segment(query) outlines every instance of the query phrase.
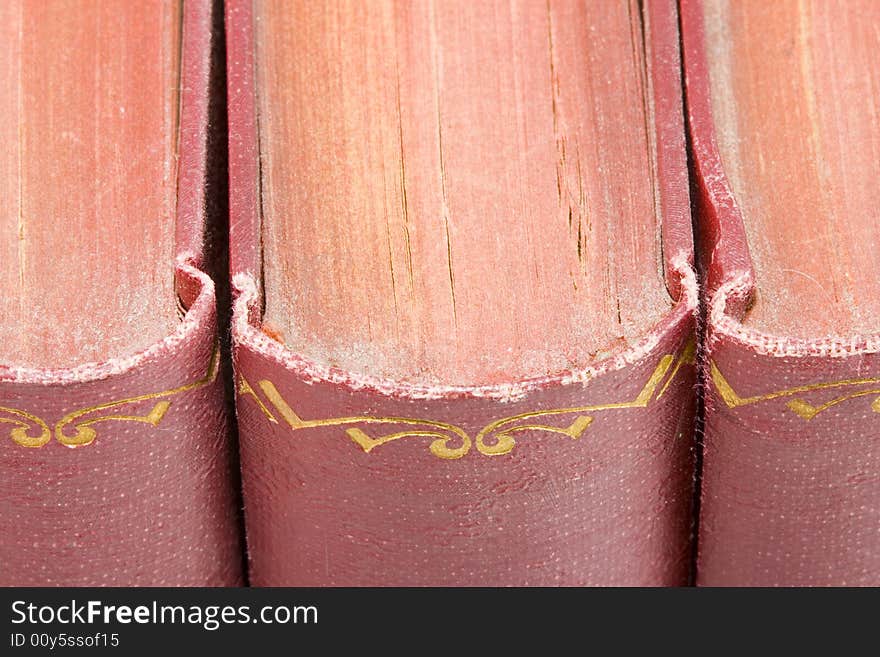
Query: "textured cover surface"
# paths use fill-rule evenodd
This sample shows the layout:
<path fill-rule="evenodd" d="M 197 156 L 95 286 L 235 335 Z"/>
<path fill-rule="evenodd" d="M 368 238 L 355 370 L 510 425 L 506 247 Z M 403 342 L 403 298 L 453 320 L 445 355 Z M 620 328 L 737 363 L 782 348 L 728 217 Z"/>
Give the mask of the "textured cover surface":
<path fill-rule="evenodd" d="M 45 370 L 0 363 L 0 585 L 233 585 L 241 582 L 241 559 L 222 382 L 218 375 L 217 330 L 213 282 L 201 270 L 211 31 L 210 2 L 187 2 L 184 19 L 177 245 L 179 254 L 175 268 L 177 291 L 186 312 L 177 330 L 158 344 L 130 357 L 63 370 Z"/>
<path fill-rule="evenodd" d="M 227 3 L 230 128 L 231 253 L 235 299 L 233 331 L 245 506 L 252 583 L 259 585 L 683 584 L 688 573 L 692 467 L 693 341 L 696 286 L 691 264 L 691 242 L 678 68 L 677 17 L 672 3 L 651 3 L 649 11 L 652 39 L 648 46 L 659 147 L 658 164 L 667 288 L 676 302 L 671 312 L 632 348 L 611 355 L 588 370 L 488 387 L 419 387 L 326 368 L 288 350 L 261 331 L 258 165 L 254 110 L 252 16 L 249 1 Z"/>
<path fill-rule="evenodd" d="M 697 183 L 703 264 L 707 273 L 708 337 L 704 367 L 707 395 L 697 583 L 708 585 L 849 585 L 880 584 L 880 335 L 802 339 L 766 334 L 748 328 L 741 321 L 756 287 L 742 220 L 721 165 L 713 127 L 701 3 L 689 0 L 681 4 L 687 99 Z"/>

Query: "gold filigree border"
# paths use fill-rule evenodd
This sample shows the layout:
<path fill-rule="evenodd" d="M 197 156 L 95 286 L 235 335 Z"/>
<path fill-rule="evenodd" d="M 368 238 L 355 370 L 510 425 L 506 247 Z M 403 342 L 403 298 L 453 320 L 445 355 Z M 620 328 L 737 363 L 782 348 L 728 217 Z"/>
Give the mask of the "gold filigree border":
<path fill-rule="evenodd" d="M 562 435 L 577 440 L 592 423 L 596 412 L 618 409 L 643 408 L 664 395 L 683 365 L 694 363 L 695 345 L 690 341 L 680 354 L 667 354 L 662 357 L 646 383 L 635 398 L 629 401 L 534 411 L 503 418 L 487 424 L 473 437 L 461 427 L 445 422 L 404 417 L 364 415 L 313 420 L 305 420 L 297 414 L 269 379 L 257 381 L 256 389 L 240 374 L 238 380 L 238 392 L 241 397 L 250 397 L 269 422 L 279 424 L 279 416 L 291 430 L 296 431 L 319 427 L 351 426 L 344 433 L 367 454 L 378 447 L 403 438 L 416 437 L 433 438 L 428 448 L 434 456 L 443 459 L 459 459 L 465 456 L 475 443 L 478 452 L 486 456 L 497 456 L 510 453 L 516 445 L 514 434 L 527 431 L 540 431 Z M 401 426 L 401 430 L 374 437 L 368 434 L 365 427 L 380 424 Z M 568 425 L 544 424 L 548 418 L 560 418 L 571 421 Z"/>
<path fill-rule="evenodd" d="M 809 421 L 824 411 L 846 401 L 867 396 L 878 396 L 870 406 L 875 413 L 880 413 L 880 382 L 880 378 L 864 378 L 848 379 L 831 382 L 823 382 L 793 387 L 765 394 L 743 397 L 736 392 L 713 360 L 710 364 L 710 377 L 719 395 L 729 408 L 734 408 L 751 405 L 780 398 L 793 397 L 785 404 L 789 409 L 804 420 Z M 866 385 L 874 387 L 868 389 L 856 390 L 823 403 L 814 405 L 802 399 L 801 395 L 814 391 Z"/>
<path fill-rule="evenodd" d="M 53 434 L 57 442 L 68 447 L 80 447 L 92 444 L 97 436 L 96 424 L 111 421 L 138 422 L 158 426 L 172 404 L 167 398 L 207 385 L 215 380 L 219 369 L 219 349 L 215 348 L 205 375 L 198 380 L 172 389 L 131 397 L 116 401 L 99 404 L 79 409 L 68 413 L 55 423 L 52 430 L 46 421 L 37 416 L 19 409 L 0 406 L 0 423 L 13 424 L 9 436 L 14 442 L 23 447 L 34 448 L 43 447 L 51 441 Z M 146 414 L 103 414 L 96 417 L 86 417 L 96 412 L 113 409 L 149 400 L 158 400 Z"/>

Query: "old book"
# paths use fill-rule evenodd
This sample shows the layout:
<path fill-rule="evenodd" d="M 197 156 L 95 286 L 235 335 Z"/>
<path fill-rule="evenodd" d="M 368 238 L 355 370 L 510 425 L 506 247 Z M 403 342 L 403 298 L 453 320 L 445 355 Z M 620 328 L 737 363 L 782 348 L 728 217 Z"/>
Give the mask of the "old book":
<path fill-rule="evenodd" d="M 673 2 L 639 2 L 336 3 L 234 0 L 227 3 L 230 144 L 231 254 L 235 300 L 233 330 L 245 510 L 251 580 L 256 585 L 680 584 L 686 581 L 690 556 L 695 286 L 684 144 L 676 10 Z"/>
<path fill-rule="evenodd" d="M 0 114 L 0 349 L 0 585 L 229 585 L 241 582 L 241 555 L 232 460 L 219 359 L 214 284 L 205 272 L 211 253 L 205 249 L 212 15 L 210 2 L 76 2 L 13 0 L 0 3 Z"/>
<path fill-rule="evenodd" d="M 699 538 L 698 582 L 710 585 L 880 585 L 880 242 L 880 223 L 875 199 L 880 171 L 880 70 L 875 63 L 880 41 L 880 4 L 868 1 L 734 2 L 688 0 L 681 5 L 688 108 L 700 210 L 700 250 L 706 262 L 708 315 L 705 446 Z"/>

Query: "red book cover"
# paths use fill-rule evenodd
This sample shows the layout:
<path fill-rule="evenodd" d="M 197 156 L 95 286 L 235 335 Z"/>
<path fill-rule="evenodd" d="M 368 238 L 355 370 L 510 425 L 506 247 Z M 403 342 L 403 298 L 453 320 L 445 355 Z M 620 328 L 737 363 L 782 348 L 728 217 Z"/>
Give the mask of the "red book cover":
<path fill-rule="evenodd" d="M 697 583 L 708 585 L 877 585 L 880 581 L 880 335 L 880 252 L 875 197 L 878 171 L 876 118 L 866 109 L 877 102 L 878 4 L 870 2 L 739 3 L 687 0 L 681 4 L 686 90 L 698 203 L 699 248 L 705 268 L 708 323 L 705 370 L 706 408 Z"/>
<path fill-rule="evenodd" d="M 121 3 L 117 5 L 5 2 L 0 9 L 6 45 L 0 58 L 1 104 L 6 117 L 0 173 L 4 187 L 0 225 L 3 252 L 0 350 L 0 585 L 236 585 L 242 581 L 237 499 L 218 343 L 216 303 L 204 245 L 212 25 L 211 2 Z"/>
<path fill-rule="evenodd" d="M 227 2 L 231 233 L 234 361 L 250 574 L 253 585 L 673 585 L 687 582 L 690 559 L 696 289 L 684 143 L 676 9 L 673 2 L 523 5 L 467 3 L 398 7 L 382 2 L 342 10 L 325 3 Z"/>

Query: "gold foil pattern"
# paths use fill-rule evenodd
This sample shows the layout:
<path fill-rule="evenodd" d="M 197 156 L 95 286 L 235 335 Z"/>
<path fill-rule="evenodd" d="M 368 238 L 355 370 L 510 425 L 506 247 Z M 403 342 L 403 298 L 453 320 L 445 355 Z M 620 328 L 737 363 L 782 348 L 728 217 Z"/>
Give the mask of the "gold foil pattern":
<path fill-rule="evenodd" d="M 96 426 L 106 422 L 138 422 L 158 426 L 172 405 L 172 397 L 206 385 L 215 380 L 219 367 L 219 350 L 215 348 L 206 374 L 198 380 L 174 388 L 85 407 L 67 413 L 50 428 L 49 423 L 34 414 L 18 409 L 0 406 L 0 425 L 11 424 L 9 435 L 12 441 L 23 447 L 38 448 L 47 445 L 54 437 L 57 442 L 68 447 L 79 447 L 91 445 L 99 435 Z M 152 407 L 143 414 L 119 412 L 123 408 L 153 400 Z"/>
<path fill-rule="evenodd" d="M 319 419 L 304 419 L 297 414 L 272 381 L 261 378 L 254 387 L 240 374 L 237 387 L 240 398 L 249 397 L 270 424 L 283 422 L 294 432 L 321 427 L 340 427 L 344 435 L 367 454 L 377 448 L 402 439 L 417 438 L 432 439 L 428 444 L 429 452 L 437 458 L 452 460 L 464 457 L 474 448 L 484 456 L 498 456 L 509 454 L 516 447 L 518 435 L 527 432 L 544 432 L 578 440 L 592 424 L 596 413 L 613 410 L 643 408 L 661 397 L 685 364 L 693 364 L 695 348 L 691 341 L 679 354 L 667 354 L 661 358 L 647 381 L 635 398 L 621 402 L 601 403 L 572 407 L 537 410 L 501 418 L 487 424 L 473 436 L 458 425 L 435 420 L 392 416 L 358 415 Z M 373 430 L 383 424 L 385 431 Z"/>
<path fill-rule="evenodd" d="M 710 365 L 710 377 L 719 396 L 729 408 L 742 407 L 781 398 L 790 398 L 786 403 L 787 408 L 805 421 L 810 421 L 821 413 L 841 403 L 854 399 L 869 396 L 877 396 L 871 405 L 871 410 L 880 414 L 880 378 L 858 378 L 829 382 L 822 382 L 798 386 L 758 395 L 743 397 L 733 389 L 716 364 L 713 361 Z M 870 386 L 865 389 L 853 390 L 819 404 L 809 403 L 802 396 L 813 391 L 852 388 L 857 386 Z"/>

